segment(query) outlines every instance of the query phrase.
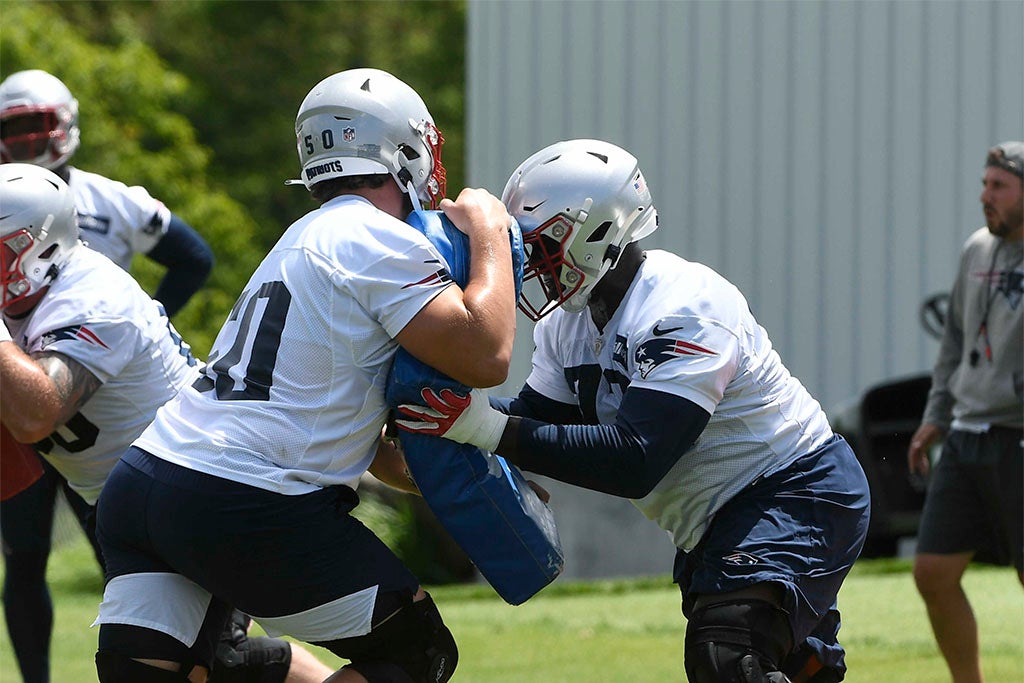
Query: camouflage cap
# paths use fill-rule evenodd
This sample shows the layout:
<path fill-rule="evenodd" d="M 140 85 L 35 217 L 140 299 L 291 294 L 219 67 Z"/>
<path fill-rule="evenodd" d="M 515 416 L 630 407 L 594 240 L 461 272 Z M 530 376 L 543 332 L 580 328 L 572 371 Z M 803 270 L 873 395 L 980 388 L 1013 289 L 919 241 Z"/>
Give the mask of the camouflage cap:
<path fill-rule="evenodd" d="M 1024 179 L 1024 142 L 1018 141 L 1005 141 L 988 150 L 985 167 L 994 166 L 1010 172 Z"/>

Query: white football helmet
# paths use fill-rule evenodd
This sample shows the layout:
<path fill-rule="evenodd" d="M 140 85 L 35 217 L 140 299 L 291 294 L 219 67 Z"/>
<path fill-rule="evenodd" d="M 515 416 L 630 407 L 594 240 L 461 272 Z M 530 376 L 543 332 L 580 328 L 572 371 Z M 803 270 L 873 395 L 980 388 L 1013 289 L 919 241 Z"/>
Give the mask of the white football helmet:
<path fill-rule="evenodd" d="M 502 199 L 509 212 L 520 223 L 528 259 L 524 273 L 524 288 L 518 306 L 531 320 L 537 321 L 559 306 L 568 311 L 577 312 L 584 309 L 595 285 L 617 262 L 625 246 L 650 234 L 657 228 L 657 215 L 648 187 L 635 157 L 613 144 L 597 140 L 579 139 L 556 143 L 530 156 L 513 172 L 504 189 Z M 527 284 L 537 279 L 541 291 Z"/>
<path fill-rule="evenodd" d="M 78 103 L 66 86 L 56 77 L 42 70 L 27 70 L 14 73 L 0 83 L 0 163 L 14 162 L 31 163 L 53 170 L 66 163 L 79 147 Z"/>
<path fill-rule="evenodd" d="M 0 310 L 5 309 L 11 304 L 31 296 L 51 283 L 78 244 L 78 230 L 73 196 L 67 184 L 54 173 L 37 165 L 18 163 L 0 164 L 0 296 Z"/>
<path fill-rule="evenodd" d="M 366 67 L 337 73 L 324 79 L 311 90 L 300 106 L 296 119 L 297 148 L 302 171 L 302 183 L 309 189 L 315 183 L 329 179 L 357 175 L 390 173 L 409 196 L 415 210 L 427 206 L 434 209 L 446 191 L 445 171 L 441 161 L 442 136 L 419 95 L 408 85 L 387 72 Z"/>

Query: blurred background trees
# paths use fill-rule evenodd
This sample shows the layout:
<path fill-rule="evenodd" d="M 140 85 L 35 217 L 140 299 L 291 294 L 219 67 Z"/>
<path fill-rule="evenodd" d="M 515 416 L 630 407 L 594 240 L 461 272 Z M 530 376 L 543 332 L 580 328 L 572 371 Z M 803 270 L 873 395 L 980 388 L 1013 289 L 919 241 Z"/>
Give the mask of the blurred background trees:
<path fill-rule="evenodd" d="M 464 185 L 463 120 L 465 6 L 463 2 L 314 0 L 245 2 L 214 0 L 141 1 L 47 1 L 1 0 L 0 5 L 0 80 L 19 70 L 40 68 L 62 79 L 79 102 L 82 145 L 71 163 L 132 185 L 142 185 L 200 232 L 215 251 L 216 264 L 208 285 L 175 317 L 174 323 L 200 359 L 205 359 L 215 336 L 252 271 L 288 225 L 315 206 L 304 187 L 286 187 L 282 181 L 299 175 L 293 123 L 299 105 L 309 90 L 326 76 L 353 67 L 376 67 L 392 72 L 420 92 L 446 139 L 443 156 L 452 195 Z M 471 578 L 472 566 L 418 498 L 392 495 L 376 486 L 362 486 L 359 516 L 384 539 L 421 579 L 434 584 Z M 153 292 L 162 272 L 147 259 L 137 258 L 131 270 L 147 291 Z"/>
<path fill-rule="evenodd" d="M 217 261 L 210 283 L 173 321 L 201 358 L 205 358 L 216 333 L 251 271 L 290 223 L 315 206 L 303 187 L 285 187 L 283 180 L 298 177 L 293 120 L 302 98 L 320 79 L 343 69 L 367 66 L 389 70 L 420 92 L 447 139 L 443 154 L 452 194 L 463 186 L 463 118 L 465 3 L 445 1 L 374 1 L 324 0 L 244 2 L 216 0 L 30 2 L 7 0 L 0 5 L 0 78 L 29 67 L 44 69 L 61 78 L 79 101 L 82 145 L 72 164 L 132 184 L 143 185 L 196 228 L 212 245 Z M 153 291 L 160 272 L 145 259 L 137 259 L 132 271 L 148 291 Z"/>

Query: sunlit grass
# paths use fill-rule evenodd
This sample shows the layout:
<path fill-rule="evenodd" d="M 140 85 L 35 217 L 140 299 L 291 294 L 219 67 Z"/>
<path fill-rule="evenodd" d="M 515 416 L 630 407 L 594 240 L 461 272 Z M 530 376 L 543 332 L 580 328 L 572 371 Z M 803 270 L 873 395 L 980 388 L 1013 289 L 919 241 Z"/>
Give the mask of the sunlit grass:
<path fill-rule="evenodd" d="M 679 610 L 679 594 L 667 576 L 632 580 L 555 583 L 522 606 L 508 606 L 486 585 L 440 586 L 429 588 L 460 645 L 460 664 L 455 680 L 479 683 L 588 683 L 592 681 L 640 683 L 683 681 L 682 647 L 685 624 Z M 905 560 L 875 560 L 858 563 L 839 596 L 850 683 L 935 683 L 949 680 Z M 49 578 L 57 607 L 52 662 L 54 682 L 91 683 L 96 680 L 93 665 L 96 631 L 90 628 L 101 593 L 101 578 L 87 545 L 80 538 L 60 547 L 50 560 Z M 1024 670 L 1024 593 L 1012 569 L 977 566 L 967 572 L 966 587 L 980 624 L 985 672 L 989 683 L 1016 683 Z M 16 683 L 19 679 L 5 628 L 0 639 L 0 682 Z M 343 662 L 326 651 L 313 649 L 327 664 L 340 666 Z"/>

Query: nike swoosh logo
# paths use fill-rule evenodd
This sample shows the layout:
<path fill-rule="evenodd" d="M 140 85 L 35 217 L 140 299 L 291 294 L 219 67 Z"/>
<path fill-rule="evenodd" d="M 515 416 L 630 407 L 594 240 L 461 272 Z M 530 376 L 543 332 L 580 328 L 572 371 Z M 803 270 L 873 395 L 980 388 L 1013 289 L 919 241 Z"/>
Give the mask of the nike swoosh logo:
<path fill-rule="evenodd" d="M 660 329 L 657 324 L 656 324 L 652 331 L 655 336 L 661 336 L 683 329 L 683 326 L 673 327 L 665 329 Z"/>

